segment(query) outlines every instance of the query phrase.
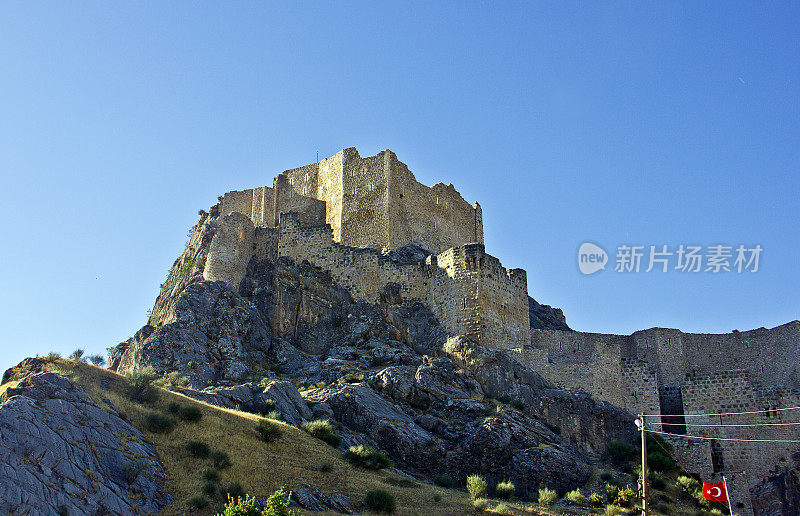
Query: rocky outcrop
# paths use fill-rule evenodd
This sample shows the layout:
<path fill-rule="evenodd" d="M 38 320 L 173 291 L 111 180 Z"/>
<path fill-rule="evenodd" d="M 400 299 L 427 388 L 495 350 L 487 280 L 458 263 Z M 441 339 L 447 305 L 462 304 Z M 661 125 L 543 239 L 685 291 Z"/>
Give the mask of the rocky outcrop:
<path fill-rule="evenodd" d="M 750 489 L 750 496 L 754 513 L 760 516 L 780 516 L 792 514 L 800 514 L 800 451 L 793 455 L 794 463 L 791 467 L 785 468 L 780 472 L 770 476 Z"/>
<path fill-rule="evenodd" d="M 538 303 L 537 301 L 529 296 L 528 298 L 530 322 L 530 328 L 535 329 L 564 330 L 569 331 L 572 329 L 567 325 L 565 317 L 561 309 Z"/>
<path fill-rule="evenodd" d="M 170 501 L 170 497 L 162 492 L 161 484 L 164 478 L 164 470 L 152 446 L 146 443 L 141 433 L 125 421 L 111 408 L 105 410 L 97 405 L 77 386 L 64 377 L 53 373 L 32 373 L 0 396 L 0 512 L 9 514 L 50 515 L 59 513 L 74 514 L 137 514 L 157 512 Z"/>

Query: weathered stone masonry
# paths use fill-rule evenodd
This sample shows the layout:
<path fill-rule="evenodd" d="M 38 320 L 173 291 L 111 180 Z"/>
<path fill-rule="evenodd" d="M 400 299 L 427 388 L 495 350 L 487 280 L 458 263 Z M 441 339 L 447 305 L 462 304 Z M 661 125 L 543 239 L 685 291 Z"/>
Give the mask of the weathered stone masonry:
<path fill-rule="evenodd" d="M 274 259 L 285 256 L 299 262 L 305 260 L 327 271 L 356 298 L 374 302 L 388 283 L 398 283 L 403 297 L 425 303 L 448 330 L 503 349 L 519 347 L 530 341 L 530 325 L 526 272 L 520 269 L 505 270 L 498 259 L 486 253 L 483 244 L 482 213 L 480 206 L 467 203 L 451 185 L 437 184 L 430 188 L 418 183 L 405 165 L 390 150 L 362 159 L 355 149 L 346 149 L 318 163 L 287 171 L 276 177 L 273 186 L 226 193 L 221 202 L 221 231 L 214 237 L 204 275 L 208 280 L 223 280 L 232 285 L 239 285 L 251 256 Z M 424 263 L 407 264 L 394 261 L 380 250 L 397 248 L 412 242 L 420 242 L 435 251 Z"/>

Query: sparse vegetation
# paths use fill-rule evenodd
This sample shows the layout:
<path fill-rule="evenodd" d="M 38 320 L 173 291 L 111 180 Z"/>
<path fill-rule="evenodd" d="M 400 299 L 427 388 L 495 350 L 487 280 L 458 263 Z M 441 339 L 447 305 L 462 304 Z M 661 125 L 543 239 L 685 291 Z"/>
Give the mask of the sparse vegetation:
<path fill-rule="evenodd" d="M 170 415 L 154 412 L 150 412 L 145 416 L 144 423 L 145 430 L 155 433 L 168 433 L 174 430 L 177 423 L 176 419 Z"/>
<path fill-rule="evenodd" d="M 87 359 L 84 355 L 85 351 L 81 348 L 77 348 L 70 354 L 68 358 L 73 361 L 75 362 L 86 363 Z"/>
<path fill-rule="evenodd" d="M 511 499 L 515 492 L 515 485 L 509 480 L 502 482 L 498 483 L 495 490 L 497 497 L 502 499 L 509 500 Z"/>
<path fill-rule="evenodd" d="M 169 402 L 167 409 L 169 413 L 177 416 L 180 412 L 181 408 L 180 404 L 176 402 L 171 402 L 170 404 Z"/>
<path fill-rule="evenodd" d="M 556 491 L 547 487 L 543 487 L 538 490 L 538 503 L 545 506 L 550 506 L 558 500 L 558 495 Z"/>
<path fill-rule="evenodd" d="M 473 507 L 474 507 L 476 511 L 484 512 L 489 506 L 489 500 L 485 498 L 478 498 L 473 500 Z"/>
<path fill-rule="evenodd" d="M 214 468 L 218 470 L 222 470 L 227 468 L 231 466 L 231 461 L 229 455 L 225 451 L 219 450 L 215 450 L 211 452 L 210 457 Z"/>
<path fill-rule="evenodd" d="M 131 372 L 126 375 L 126 379 L 128 383 L 128 394 L 132 400 L 142 403 L 153 403 L 158 400 L 159 395 L 157 389 L 153 386 L 153 382 L 159 377 L 152 366 L 148 366 Z"/>
<path fill-rule="evenodd" d="M 207 458 L 210 454 L 210 447 L 205 442 L 194 440 L 192 440 L 187 442 L 184 446 L 187 452 L 192 456 L 198 458 Z"/>
<path fill-rule="evenodd" d="M 479 475 L 471 475 L 467 477 L 466 486 L 469 493 L 472 499 L 475 500 L 485 497 L 487 487 L 487 483 L 483 477 Z"/>
<path fill-rule="evenodd" d="M 178 371 L 172 371 L 157 379 L 154 383 L 159 386 L 163 387 L 172 388 L 183 388 L 189 386 L 189 378 Z"/>
<path fill-rule="evenodd" d="M 205 469 L 202 473 L 202 478 L 209 481 L 217 482 L 220 478 L 219 469 L 212 467 L 210 467 Z"/>
<path fill-rule="evenodd" d="M 201 420 L 203 414 L 200 408 L 193 405 L 182 407 L 179 411 L 179 418 L 184 421 L 195 423 Z"/>
<path fill-rule="evenodd" d="M 279 426 L 279 425 L 271 421 L 265 420 L 261 420 L 256 424 L 255 429 L 261 439 L 266 442 L 271 442 L 280 438 L 283 434 L 283 432 Z"/>
<path fill-rule="evenodd" d="M 591 492 L 587 499 L 588 503 L 591 507 L 599 508 L 603 506 L 604 500 L 600 494 L 596 492 Z"/>
<path fill-rule="evenodd" d="M 635 459 L 637 454 L 637 448 L 623 441 L 615 440 L 611 440 L 608 444 L 602 459 L 616 466 L 620 466 L 629 462 Z"/>
<path fill-rule="evenodd" d="M 302 428 L 310 435 L 325 442 L 333 447 L 337 447 L 341 442 L 341 438 L 335 433 L 329 420 L 315 420 L 303 424 Z"/>
<path fill-rule="evenodd" d="M 239 499 L 245 495 L 245 491 L 243 487 L 240 483 L 236 482 L 232 482 L 221 488 L 221 492 L 229 499 Z"/>
<path fill-rule="evenodd" d="M 348 451 L 344 454 L 344 458 L 353 464 L 368 469 L 377 470 L 387 468 L 391 466 L 391 462 L 385 453 L 370 447 L 362 445 L 350 447 Z"/>
<path fill-rule="evenodd" d="M 364 504 L 373 511 L 386 513 L 389 514 L 394 512 L 396 507 L 396 503 L 394 495 L 385 490 L 379 489 L 375 489 L 367 492 L 364 500 Z"/>
<path fill-rule="evenodd" d="M 613 501 L 614 505 L 617 505 L 623 507 L 630 507 L 637 496 L 636 491 L 630 486 L 626 486 L 625 488 L 619 489 Z"/>
<path fill-rule="evenodd" d="M 583 506 L 587 504 L 587 499 L 585 495 L 581 492 L 580 488 L 576 488 L 576 489 L 567 493 L 565 497 L 572 503 L 576 505 Z"/>
<path fill-rule="evenodd" d="M 143 472 L 147 470 L 149 466 L 147 462 L 143 461 L 130 461 L 123 466 L 122 471 L 124 477 L 126 481 L 130 484 L 134 483 Z"/>
<path fill-rule="evenodd" d="M 333 469 L 333 465 L 329 462 L 325 462 L 320 465 L 319 470 L 320 472 L 325 473 L 329 473 L 334 470 Z"/>
<path fill-rule="evenodd" d="M 190 509 L 194 509 L 198 510 L 206 508 L 209 504 L 209 500 L 203 496 L 195 496 L 189 500 L 188 505 Z"/>
<path fill-rule="evenodd" d="M 100 367 L 104 366 L 106 362 L 105 358 L 102 355 L 96 354 L 88 356 L 88 360 L 94 365 Z"/>
<path fill-rule="evenodd" d="M 203 484 L 202 491 L 204 495 L 210 498 L 214 498 L 218 491 L 218 485 L 216 482 L 208 480 Z"/>
<path fill-rule="evenodd" d="M 513 516 L 514 512 L 507 504 L 501 503 L 493 508 L 493 513 L 505 516 Z"/>

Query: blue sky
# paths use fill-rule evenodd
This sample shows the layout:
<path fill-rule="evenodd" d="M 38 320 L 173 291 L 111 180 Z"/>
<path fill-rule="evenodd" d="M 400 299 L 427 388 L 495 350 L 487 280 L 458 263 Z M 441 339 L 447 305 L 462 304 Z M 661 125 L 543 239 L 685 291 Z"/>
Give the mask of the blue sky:
<path fill-rule="evenodd" d="M 210 207 L 224 191 L 268 184 L 276 173 L 355 145 L 364 156 L 392 148 L 423 183 L 452 182 L 468 201 L 483 205 L 487 250 L 509 267 L 526 268 L 531 296 L 563 309 L 573 329 L 621 333 L 657 326 L 709 333 L 776 325 L 799 318 L 800 292 L 797 267 L 800 177 L 800 9 L 796 3 L 745 4 L 724 2 L 644 3 L 312 2 L 308 3 L 204 2 L 3 2 L 0 7 L 0 167 L 4 195 L 3 290 L 0 296 L 0 368 L 34 354 L 83 348 L 96 353 L 127 338 L 142 325 L 173 260 L 179 255 L 199 209 Z M 578 273 L 576 253 L 583 241 L 597 242 L 613 255 L 618 245 L 761 245 L 764 249 L 758 273 L 614 273 L 612 268 L 588 277 Z"/>

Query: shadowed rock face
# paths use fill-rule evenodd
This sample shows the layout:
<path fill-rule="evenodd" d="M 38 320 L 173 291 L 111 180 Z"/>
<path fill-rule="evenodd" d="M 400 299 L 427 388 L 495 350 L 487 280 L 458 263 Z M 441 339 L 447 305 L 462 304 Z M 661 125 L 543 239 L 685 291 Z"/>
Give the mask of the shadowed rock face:
<path fill-rule="evenodd" d="M 771 476 L 752 488 L 750 492 L 754 513 L 763 516 L 781 516 L 789 514 L 800 514 L 800 451 L 793 456 L 794 464 Z"/>
<path fill-rule="evenodd" d="M 10 388 L 0 397 L 0 514 L 54 515 L 63 507 L 70 514 L 93 514 L 97 513 L 128 514 L 155 513 L 170 501 L 170 497 L 161 491 L 164 470 L 152 446 L 145 442 L 142 434 L 125 421 L 110 407 L 104 409 L 95 404 L 81 389 L 64 377 L 53 373 L 33 373 L 21 380 L 18 387 Z M 136 462 L 141 464 L 143 472 L 134 479 L 126 478 L 125 466 Z"/>

